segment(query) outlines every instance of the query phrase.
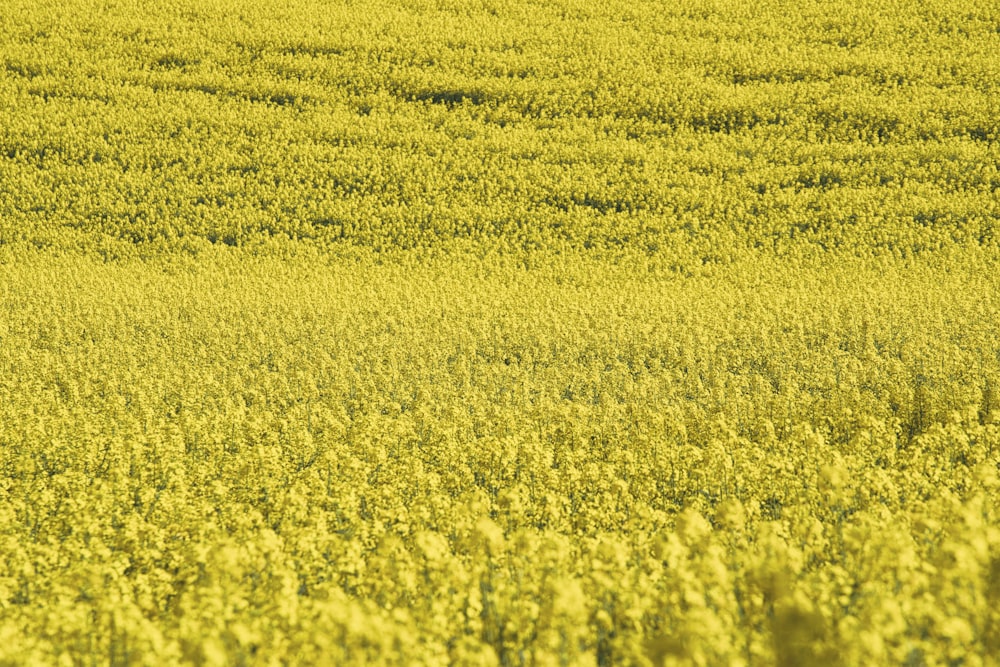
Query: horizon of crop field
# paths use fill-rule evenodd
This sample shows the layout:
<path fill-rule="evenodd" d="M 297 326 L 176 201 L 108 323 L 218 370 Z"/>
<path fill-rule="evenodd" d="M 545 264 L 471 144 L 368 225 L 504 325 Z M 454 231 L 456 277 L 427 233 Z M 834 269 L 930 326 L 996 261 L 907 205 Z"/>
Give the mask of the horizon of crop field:
<path fill-rule="evenodd" d="M 611 2 L 490 0 L 65 2 L 1 1 L 0 13 L 0 664 L 225 665 L 995 665 L 1000 651 L 1000 76 L 1000 7 L 964 2 Z"/>

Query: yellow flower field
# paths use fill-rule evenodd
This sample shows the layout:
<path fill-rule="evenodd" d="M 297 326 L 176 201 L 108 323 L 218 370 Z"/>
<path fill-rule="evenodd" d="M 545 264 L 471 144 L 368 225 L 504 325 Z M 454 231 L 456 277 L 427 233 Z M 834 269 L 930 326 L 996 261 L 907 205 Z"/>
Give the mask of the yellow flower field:
<path fill-rule="evenodd" d="M 516 0 L 312 0 L 0 1 L 0 665 L 962 665 L 1000 665 L 1000 6 L 945 0 L 916 3 Z"/>

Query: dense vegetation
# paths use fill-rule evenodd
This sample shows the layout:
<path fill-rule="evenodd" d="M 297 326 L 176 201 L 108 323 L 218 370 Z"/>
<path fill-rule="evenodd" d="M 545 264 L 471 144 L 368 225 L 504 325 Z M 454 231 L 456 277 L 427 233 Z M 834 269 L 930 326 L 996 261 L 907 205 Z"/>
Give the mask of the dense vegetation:
<path fill-rule="evenodd" d="M 157 3 L 138 13 L 132 4 L 71 2 L 46 9 L 9 2 L 3 16 L 0 152 L 4 171 L 0 194 L 4 238 L 56 245 L 203 238 L 233 246 L 276 235 L 385 248 L 441 245 L 459 238 L 498 248 L 606 247 L 718 259 L 752 246 L 781 250 L 799 240 L 862 254 L 887 251 L 906 256 L 950 243 L 993 245 L 998 202 L 997 140 L 1000 115 L 999 15 L 952 2 L 830 7 L 829 3 L 680 3 L 556 2 L 545 4 L 404 3 L 370 8 L 310 1 L 294 3 Z"/>
<path fill-rule="evenodd" d="M 0 33 L 0 664 L 992 665 L 1000 653 L 1000 242 L 1000 8 L 963 2 L 513 2 L 59 2 L 1 2 Z"/>

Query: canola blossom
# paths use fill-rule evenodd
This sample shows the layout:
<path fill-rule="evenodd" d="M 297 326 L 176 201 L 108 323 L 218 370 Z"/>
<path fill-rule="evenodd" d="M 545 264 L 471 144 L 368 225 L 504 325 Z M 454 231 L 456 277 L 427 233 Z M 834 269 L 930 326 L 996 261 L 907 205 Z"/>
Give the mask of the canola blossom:
<path fill-rule="evenodd" d="M 0 665 L 994 665 L 1000 655 L 1000 338 L 1000 6 L 943 0 L 916 3 L 516 0 L 53 2 L 0 1 Z"/>

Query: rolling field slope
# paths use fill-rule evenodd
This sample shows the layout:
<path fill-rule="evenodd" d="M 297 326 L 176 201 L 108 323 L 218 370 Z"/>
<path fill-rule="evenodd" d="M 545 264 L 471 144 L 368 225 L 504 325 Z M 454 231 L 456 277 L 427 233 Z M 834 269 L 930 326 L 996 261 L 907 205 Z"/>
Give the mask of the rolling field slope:
<path fill-rule="evenodd" d="M 1000 7 L 964 2 L 645 2 L 385 1 L 0 2 L 0 665 L 22 665 L 997 665 L 1000 652 L 1000 342 Z"/>

